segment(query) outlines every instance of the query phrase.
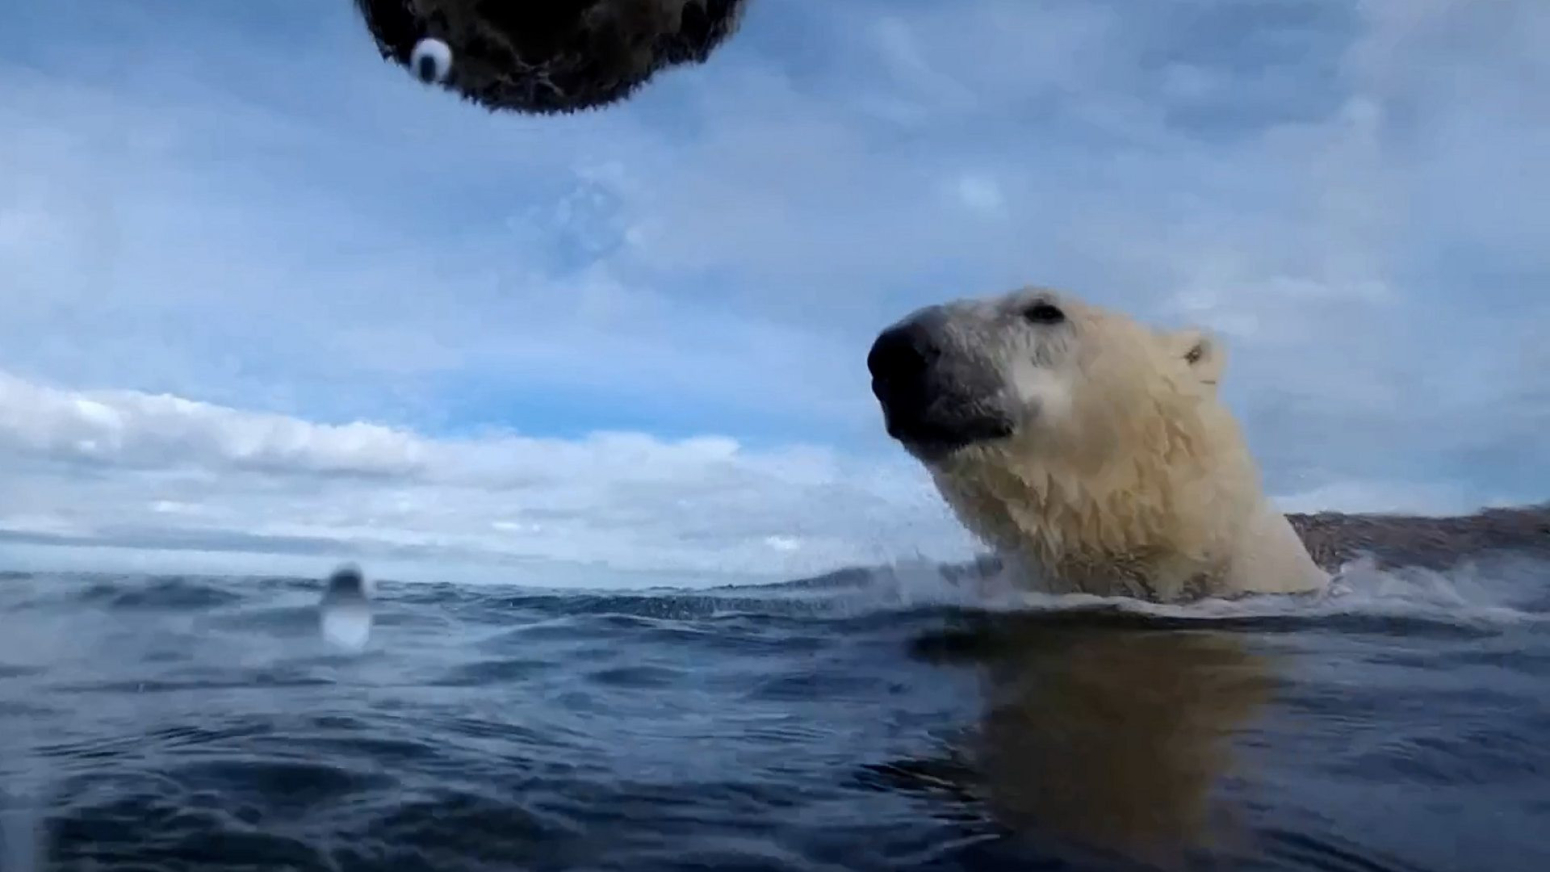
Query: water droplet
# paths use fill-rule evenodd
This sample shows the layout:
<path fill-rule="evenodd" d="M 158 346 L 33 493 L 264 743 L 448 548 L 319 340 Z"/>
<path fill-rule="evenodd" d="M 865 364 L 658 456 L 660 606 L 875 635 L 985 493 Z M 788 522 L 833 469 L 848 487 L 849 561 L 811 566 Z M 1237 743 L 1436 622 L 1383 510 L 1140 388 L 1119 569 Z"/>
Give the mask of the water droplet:
<path fill-rule="evenodd" d="M 452 50 L 445 42 L 434 38 L 422 38 L 412 50 L 410 68 L 416 77 L 427 84 L 442 83 L 451 72 L 453 60 Z"/>

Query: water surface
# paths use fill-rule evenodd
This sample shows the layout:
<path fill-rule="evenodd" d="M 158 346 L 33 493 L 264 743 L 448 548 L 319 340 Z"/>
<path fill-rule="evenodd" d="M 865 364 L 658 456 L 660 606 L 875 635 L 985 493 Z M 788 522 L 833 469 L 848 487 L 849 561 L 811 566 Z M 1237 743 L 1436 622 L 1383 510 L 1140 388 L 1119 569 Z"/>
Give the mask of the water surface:
<path fill-rule="evenodd" d="M 319 631 L 319 580 L 10 575 L 0 579 L 0 869 L 656 870 L 685 869 L 1106 869 L 1185 868 L 1543 872 L 1550 867 L 1550 571 L 1542 564 L 1508 563 L 1444 575 L 1357 573 L 1339 596 L 1161 607 L 1082 598 L 1046 599 L 958 589 L 925 571 L 850 574 L 824 585 L 627 594 L 530 591 L 496 586 L 378 585 L 370 643 L 358 653 L 329 648 Z"/>

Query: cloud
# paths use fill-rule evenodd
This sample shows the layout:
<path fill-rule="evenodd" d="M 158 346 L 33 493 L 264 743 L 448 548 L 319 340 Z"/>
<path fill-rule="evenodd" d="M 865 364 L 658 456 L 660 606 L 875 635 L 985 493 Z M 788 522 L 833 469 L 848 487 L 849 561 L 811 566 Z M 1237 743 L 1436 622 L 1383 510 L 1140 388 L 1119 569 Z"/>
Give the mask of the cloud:
<path fill-rule="evenodd" d="M 561 119 L 491 116 L 418 84 L 377 57 L 346 3 L 97 5 L 26 4 L 0 34 L 0 311 L 0 388 L 21 417 L 5 425 L 17 463 L 0 469 L 10 515 L 28 536 L 85 536 L 114 561 L 186 529 L 266 537 L 271 549 L 398 548 L 404 562 L 525 556 L 639 567 L 800 567 L 910 549 L 953 534 L 914 519 L 920 483 L 879 431 L 861 360 L 874 331 L 919 304 L 1031 282 L 1060 286 L 1166 326 L 1194 321 L 1224 333 L 1231 355 L 1223 394 L 1243 420 L 1272 492 L 1341 502 L 1457 506 L 1546 495 L 1550 466 L 1537 444 L 1550 416 L 1539 333 L 1550 320 L 1550 251 L 1543 245 L 1550 142 L 1550 8 L 1537 0 L 1256 4 L 1095 0 L 755 4 L 741 33 L 706 66 L 667 73 L 626 106 Z M 663 476 L 641 482 L 616 456 Z M 854 515 L 882 531 L 843 526 Z"/>
<path fill-rule="evenodd" d="M 792 445 L 753 451 L 726 436 L 665 440 L 641 433 L 602 432 L 575 439 L 538 438 L 512 433 L 437 438 L 376 423 L 326 424 L 137 391 L 78 391 L 37 384 L 0 372 L 0 533 L 0 557 L 25 566 L 45 555 L 76 568 L 109 570 L 129 564 L 163 570 L 241 567 L 268 575 L 290 566 L 319 575 L 341 560 L 361 560 L 409 579 L 603 585 L 769 580 L 907 560 L 961 561 L 977 551 L 912 462 L 845 455 L 823 446 Z M 1348 481 L 1283 498 L 1288 510 L 1449 511 L 1468 509 L 1468 495 L 1448 486 Z"/>
<path fill-rule="evenodd" d="M 826 448 L 796 445 L 753 451 L 724 436 L 666 440 L 639 433 L 596 433 L 573 441 L 493 432 L 475 437 L 435 438 L 373 423 L 325 424 L 135 391 L 73 391 L 41 385 L 0 375 L 0 474 L 9 485 L 0 499 L 0 547 L 37 546 L 309 556 L 324 562 L 351 559 L 420 564 L 415 576 L 436 578 L 440 563 L 479 568 L 485 578 L 517 576 L 529 583 L 547 583 L 554 574 L 590 567 L 603 578 L 768 579 L 922 555 L 954 560 L 970 553 L 968 541 L 939 506 L 922 475 L 907 463 L 849 458 Z M 895 536 L 902 528 L 913 534 L 907 546 Z"/>

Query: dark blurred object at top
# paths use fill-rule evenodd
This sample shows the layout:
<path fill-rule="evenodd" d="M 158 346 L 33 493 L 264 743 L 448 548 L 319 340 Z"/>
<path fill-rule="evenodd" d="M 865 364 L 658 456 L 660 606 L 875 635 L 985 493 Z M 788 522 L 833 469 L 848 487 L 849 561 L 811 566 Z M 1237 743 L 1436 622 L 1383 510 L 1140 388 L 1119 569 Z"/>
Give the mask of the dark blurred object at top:
<path fill-rule="evenodd" d="M 598 108 L 627 98 L 659 71 L 682 64 L 704 62 L 735 29 L 749 0 L 354 0 L 381 53 L 426 82 L 436 83 L 493 111 L 551 114 Z"/>

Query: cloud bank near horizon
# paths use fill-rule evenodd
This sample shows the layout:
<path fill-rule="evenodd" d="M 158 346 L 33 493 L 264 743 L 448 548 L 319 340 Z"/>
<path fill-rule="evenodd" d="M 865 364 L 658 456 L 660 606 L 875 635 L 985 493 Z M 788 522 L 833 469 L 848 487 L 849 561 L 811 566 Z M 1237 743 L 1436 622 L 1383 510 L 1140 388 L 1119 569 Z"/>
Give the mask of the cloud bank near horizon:
<path fill-rule="evenodd" d="M 375 571 L 387 564 L 414 578 L 468 577 L 552 584 L 557 577 L 583 583 L 766 581 L 913 556 L 898 549 L 902 533 L 926 556 L 951 559 L 970 555 L 967 538 L 953 526 L 914 470 L 899 461 L 850 458 L 821 446 L 789 445 L 753 451 L 724 436 L 668 440 L 641 433 L 596 433 L 580 439 L 537 438 L 509 433 L 437 438 L 373 423 L 330 425 L 135 391 L 75 392 L 0 374 L 0 445 L 8 487 L 0 496 L 0 549 L 105 549 L 110 566 L 127 548 L 154 552 L 188 567 L 235 561 L 262 568 L 271 555 L 322 573 L 341 559 L 363 561 Z M 74 565 L 95 565 L 85 554 Z"/>

